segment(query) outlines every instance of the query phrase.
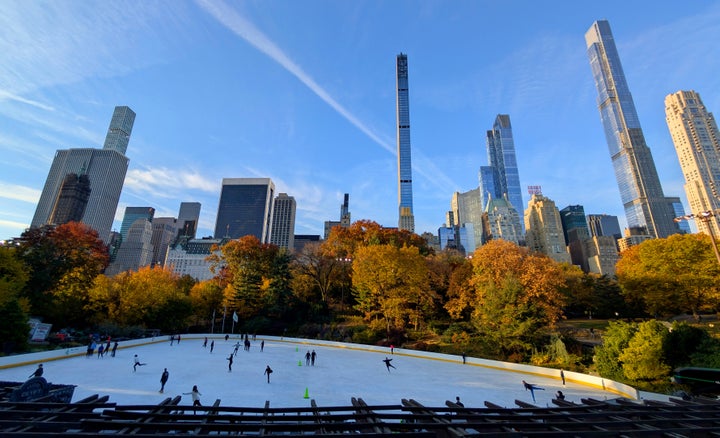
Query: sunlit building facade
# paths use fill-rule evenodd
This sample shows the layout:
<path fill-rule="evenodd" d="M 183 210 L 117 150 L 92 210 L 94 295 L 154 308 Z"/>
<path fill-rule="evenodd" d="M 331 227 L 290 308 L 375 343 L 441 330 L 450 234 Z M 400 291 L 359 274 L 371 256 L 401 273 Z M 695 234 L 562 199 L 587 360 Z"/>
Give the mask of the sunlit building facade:
<path fill-rule="evenodd" d="M 720 134 L 713 114 L 707 111 L 698 93 L 694 91 L 679 91 L 665 97 L 666 120 L 685 180 L 684 186 L 691 212 L 696 218 L 696 224 L 700 232 L 720 237 L 720 219 L 716 214 L 720 206 Z M 702 214 L 713 211 L 713 215 Z"/>

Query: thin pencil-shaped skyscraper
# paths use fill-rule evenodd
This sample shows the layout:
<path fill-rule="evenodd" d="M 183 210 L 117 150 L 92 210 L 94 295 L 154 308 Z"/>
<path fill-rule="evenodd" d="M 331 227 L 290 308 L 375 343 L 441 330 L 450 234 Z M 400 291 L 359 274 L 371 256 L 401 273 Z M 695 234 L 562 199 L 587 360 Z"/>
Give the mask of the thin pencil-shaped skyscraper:
<path fill-rule="evenodd" d="M 663 192 L 651 152 L 645 141 L 633 100 L 626 81 L 609 23 L 604 20 L 594 22 L 585 35 L 587 50 L 598 95 L 598 105 L 613 166 L 629 228 L 644 228 L 646 233 L 657 238 L 666 237 L 680 231 L 673 220 L 677 212 L 672 208 L 677 202 L 676 198 L 666 198 Z"/>
<path fill-rule="evenodd" d="M 410 134 L 408 68 L 407 55 L 400 53 L 397 57 L 396 62 L 397 84 L 397 144 L 398 182 L 399 220 L 398 229 L 414 232 L 414 222 L 412 188 L 411 147 Z"/>

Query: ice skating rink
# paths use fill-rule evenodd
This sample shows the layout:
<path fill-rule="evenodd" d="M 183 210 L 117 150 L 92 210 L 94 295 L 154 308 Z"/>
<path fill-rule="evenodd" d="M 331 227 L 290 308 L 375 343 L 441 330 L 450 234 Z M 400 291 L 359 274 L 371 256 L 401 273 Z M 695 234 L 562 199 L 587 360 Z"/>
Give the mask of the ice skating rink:
<path fill-rule="evenodd" d="M 44 377 L 51 383 L 76 385 L 73 401 L 95 394 L 111 396 L 109 401 L 119 404 L 156 404 L 166 398 L 189 392 L 197 384 L 203 405 L 212 405 L 218 398 L 223 406 L 263 407 L 268 400 L 271 407 L 310 406 L 310 399 L 314 399 L 319 406 L 348 406 L 352 397 L 361 398 L 370 405 L 399 404 L 403 398 L 414 399 L 427 406 L 444 406 L 445 401 L 459 397 L 466 407 L 484 407 L 484 400 L 506 407 L 515 407 L 514 399 L 533 403 L 530 392 L 524 389 L 522 379 L 546 389 L 535 392 L 536 406 L 549 406 L 556 391 L 562 390 L 568 401 L 589 397 L 601 400 L 618 397 L 613 393 L 572 383 L 563 386 L 560 380 L 485 368 L 456 361 L 434 360 L 402 355 L 409 350 L 395 350 L 395 355 L 388 353 L 294 343 L 290 340 L 266 340 L 263 353 L 260 349 L 261 336 L 251 343 L 250 351 L 244 351 L 242 344 L 234 359 L 232 372 L 228 371 L 228 358 L 239 339 L 236 334 L 227 341 L 216 337 L 214 351 L 210 353 L 210 343 L 204 348 L 202 339 L 185 338 L 171 346 L 169 341 L 148 345 L 118 349 L 116 357 L 73 357 L 44 363 Z M 36 364 L 0 370 L 0 381 L 24 381 L 37 368 Z M 305 366 L 305 354 L 314 349 L 317 355 L 315 366 Z M 161 375 L 165 367 L 170 374 L 164 393 L 159 393 Z M 133 372 L 133 357 L 136 353 L 145 364 Z M 263 372 L 268 364 L 273 371 L 269 385 Z M 383 361 L 387 355 L 395 367 L 388 372 Z M 193 403 L 189 395 L 183 395 L 182 405 Z"/>

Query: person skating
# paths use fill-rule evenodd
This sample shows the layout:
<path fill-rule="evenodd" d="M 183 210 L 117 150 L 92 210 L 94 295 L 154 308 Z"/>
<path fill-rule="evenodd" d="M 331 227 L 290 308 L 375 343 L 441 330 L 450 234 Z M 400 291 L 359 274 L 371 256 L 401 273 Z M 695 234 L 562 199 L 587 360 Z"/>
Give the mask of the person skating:
<path fill-rule="evenodd" d="M 133 369 L 135 373 L 137 367 L 140 366 L 144 366 L 148 364 L 144 363 L 141 363 L 137 354 L 135 354 L 134 357 L 134 362 Z"/>
<path fill-rule="evenodd" d="M 115 357 L 118 346 L 118 342 L 116 341 L 113 345 L 111 356 L 111 357 Z"/>
<path fill-rule="evenodd" d="M 206 348 L 207 346 L 208 338 L 206 337 L 205 336 L 203 344 L 203 348 Z"/>
<path fill-rule="evenodd" d="M 167 369 L 168 368 L 165 368 L 162 374 L 160 379 L 161 385 L 159 392 L 162 393 L 164 392 L 164 388 L 169 378 L 169 373 Z"/>
<path fill-rule="evenodd" d="M 227 359 L 229 361 L 228 366 L 228 372 L 232 372 L 233 356 L 232 352 Z"/>
<path fill-rule="evenodd" d="M 311 361 L 311 354 L 309 350 L 308 350 L 305 356 L 306 360 L 306 366 L 309 366 Z"/>
<path fill-rule="evenodd" d="M 316 353 L 314 349 L 311 353 L 311 366 L 314 366 L 317 354 Z"/>
<path fill-rule="evenodd" d="M 43 366 L 42 364 L 39 364 L 37 369 L 28 377 L 31 378 L 36 377 L 40 377 L 42 376 L 44 371 Z"/>
<path fill-rule="evenodd" d="M 534 403 L 535 401 L 534 390 L 544 390 L 544 388 L 539 387 L 533 384 L 527 383 L 526 381 L 522 380 L 523 385 L 526 390 L 530 390 L 533 401 Z"/>
<path fill-rule="evenodd" d="M 264 348 L 264 340 L 262 340 L 260 346 L 261 347 L 260 351 L 263 352 Z"/>
<path fill-rule="evenodd" d="M 200 406 L 202 406 L 200 400 L 200 396 L 202 395 L 199 391 L 197 387 L 197 385 L 194 385 L 191 392 L 187 393 L 182 393 L 185 395 L 191 395 L 191 396 L 193 400 L 193 407 Z M 193 409 L 194 414 L 196 413 L 196 409 Z"/>
<path fill-rule="evenodd" d="M 214 341 L 215 340 L 211 341 L 210 348 L 210 353 L 212 353 L 214 349 Z"/>
<path fill-rule="evenodd" d="M 270 383 L 270 376 L 273 371 L 268 364 L 264 372 L 267 376 L 267 383 Z"/>
<path fill-rule="evenodd" d="M 102 358 L 104 354 L 104 345 L 102 344 L 101 343 L 98 349 L 98 358 Z"/>
<path fill-rule="evenodd" d="M 240 343 L 239 341 L 234 344 L 234 348 L 233 355 L 235 355 L 236 356 L 239 349 Z"/>
<path fill-rule="evenodd" d="M 386 357 L 383 361 L 385 364 L 388 371 L 389 373 L 390 371 L 390 367 L 395 368 L 391 363 L 391 361 L 394 359 L 390 359 Z"/>

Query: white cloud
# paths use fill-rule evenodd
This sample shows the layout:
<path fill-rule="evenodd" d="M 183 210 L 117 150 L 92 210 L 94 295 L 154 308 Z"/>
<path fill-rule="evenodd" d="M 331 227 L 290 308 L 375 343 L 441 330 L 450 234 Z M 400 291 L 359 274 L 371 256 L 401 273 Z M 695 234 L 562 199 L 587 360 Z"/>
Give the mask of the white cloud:
<path fill-rule="evenodd" d="M 125 187 L 129 188 L 135 191 L 151 193 L 154 195 L 164 195 L 162 193 L 173 192 L 173 197 L 175 192 L 186 190 L 197 190 L 209 193 L 218 193 L 218 182 L 209 180 L 195 170 L 171 169 L 163 167 L 158 168 L 136 169 L 129 170 L 125 180 Z"/>
<path fill-rule="evenodd" d="M 36 204 L 39 200 L 41 191 L 36 189 L 0 181 L 0 197 Z"/>

